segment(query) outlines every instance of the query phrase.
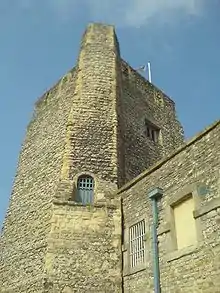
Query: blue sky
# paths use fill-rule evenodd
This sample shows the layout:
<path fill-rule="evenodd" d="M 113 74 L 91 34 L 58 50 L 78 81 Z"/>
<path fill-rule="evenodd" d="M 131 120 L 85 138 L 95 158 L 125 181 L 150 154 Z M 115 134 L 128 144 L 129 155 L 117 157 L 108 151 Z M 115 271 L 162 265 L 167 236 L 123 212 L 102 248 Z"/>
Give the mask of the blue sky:
<path fill-rule="evenodd" d="M 115 24 L 120 43 L 122 57 L 128 61 L 134 68 L 151 61 L 153 83 L 167 93 L 176 103 L 179 118 L 184 127 L 186 138 L 191 137 L 208 125 L 219 118 L 220 100 L 219 96 L 220 74 L 220 0 L 214 0 L 87 0 L 0 0 L 0 96 L 1 100 L 0 115 L 1 134 L 0 153 L 1 168 L 0 173 L 0 227 L 7 207 L 21 144 L 23 140 L 26 127 L 32 115 L 34 102 L 64 74 L 74 65 L 78 53 L 80 38 L 88 22 L 104 22 Z"/>

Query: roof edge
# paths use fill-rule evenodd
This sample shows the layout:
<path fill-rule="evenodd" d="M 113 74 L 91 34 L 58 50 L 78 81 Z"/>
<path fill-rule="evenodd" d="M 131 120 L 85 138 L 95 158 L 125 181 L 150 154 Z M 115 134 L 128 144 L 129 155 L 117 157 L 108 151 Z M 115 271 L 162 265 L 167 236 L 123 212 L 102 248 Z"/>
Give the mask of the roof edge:
<path fill-rule="evenodd" d="M 42 95 L 37 98 L 34 104 L 34 107 L 37 108 L 38 108 L 40 104 L 46 100 L 49 93 L 58 86 L 67 75 L 74 72 L 77 68 L 77 66 L 75 66 L 73 67 L 69 70 L 54 83 L 53 84 L 50 88 L 45 90 Z"/>
<path fill-rule="evenodd" d="M 128 66 L 140 79 L 141 77 L 141 80 L 145 83 L 147 83 L 145 84 L 154 88 L 158 91 L 162 93 L 165 98 L 173 104 L 175 105 L 175 101 L 170 97 L 162 90 L 153 83 L 151 82 L 143 76 L 135 69 L 126 61 L 122 58 L 121 57 L 121 62 Z"/>

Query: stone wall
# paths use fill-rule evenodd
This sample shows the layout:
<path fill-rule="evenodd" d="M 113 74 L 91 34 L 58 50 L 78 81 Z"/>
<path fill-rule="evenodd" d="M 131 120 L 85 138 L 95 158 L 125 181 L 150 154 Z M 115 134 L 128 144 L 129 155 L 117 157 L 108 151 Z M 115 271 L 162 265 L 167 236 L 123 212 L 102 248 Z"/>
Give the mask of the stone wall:
<path fill-rule="evenodd" d="M 46 261 L 46 268 L 49 275 L 48 281 L 48 292 L 92 292 L 96 293 L 113 292 L 121 292 L 122 285 L 121 278 L 121 244 L 121 217 L 120 202 L 116 204 L 88 206 L 81 206 L 69 202 L 65 204 L 61 202 L 57 202 L 54 206 L 54 210 L 52 220 L 52 226 L 48 241 L 49 246 Z"/>
<path fill-rule="evenodd" d="M 134 293 L 153 292 L 152 242 L 150 227 L 152 223 L 152 209 L 150 200 L 148 198 L 148 192 L 154 188 L 159 187 L 163 189 L 163 195 L 158 204 L 159 214 L 159 223 L 158 232 L 161 284 L 162 292 L 177 293 L 177 292 L 188 293 L 194 293 L 199 292 L 204 293 L 219 292 L 220 281 L 219 277 L 220 271 L 220 217 L 220 144 L 219 140 L 220 134 L 220 122 L 217 122 L 176 152 L 147 170 L 123 187 L 120 192 L 123 199 L 124 239 L 123 246 L 124 278 L 124 292 Z M 198 243 L 180 250 L 175 249 L 173 243 L 173 239 L 174 226 L 170 212 L 170 205 L 180 200 L 189 193 L 193 194 L 195 201 L 194 217 L 197 223 Z M 128 236 L 129 227 L 145 218 L 147 228 L 146 235 L 146 257 L 143 270 L 132 271 L 129 267 L 128 262 L 129 245 Z"/>
<path fill-rule="evenodd" d="M 157 161 L 171 152 L 183 144 L 183 130 L 176 116 L 175 103 L 152 84 L 145 79 L 136 71 L 129 66 L 126 62 L 122 60 L 122 78 L 123 108 L 124 136 L 125 162 L 125 173 L 126 181 L 131 180 Z M 146 136 L 146 130 L 145 119 L 159 128 L 159 137 L 157 142 L 155 142 Z"/>
<path fill-rule="evenodd" d="M 52 198 L 54 197 L 59 179 L 65 139 L 66 126 L 74 90 L 75 71 L 73 70 L 62 79 L 47 93 L 37 102 L 34 116 L 28 127 L 25 140 L 20 154 L 18 166 L 13 187 L 10 204 L 4 224 L 0 242 L 0 292 L 14 293 L 21 292 L 42 292 L 44 273 L 44 260 L 47 247 L 47 236 L 50 230 L 50 226 L 49 222 L 52 214 Z"/>
<path fill-rule="evenodd" d="M 176 118 L 174 103 L 168 98 L 134 71 L 128 64 L 121 60 L 118 42 L 113 26 L 90 24 L 84 34 L 76 67 L 63 78 L 47 93 L 38 101 L 33 119 L 29 126 L 20 157 L 9 209 L 7 214 L 1 239 L 0 293 L 63 292 L 122 292 L 122 265 L 121 248 L 122 226 L 121 203 L 115 192 L 118 188 L 179 146 L 183 141 L 182 129 Z M 83 206 L 76 202 L 76 190 L 78 177 L 85 174 L 93 177 L 95 183 L 94 194 L 94 201 L 91 206 Z M 160 130 L 158 142 L 150 141 L 145 134 L 145 119 L 156 125 Z M 134 206 L 127 207 L 130 214 L 136 208 L 134 199 Z"/>
<path fill-rule="evenodd" d="M 2 252 L 1 259 L 2 292 L 41 292 L 40 288 L 46 292 L 58 292 L 72 290 L 71 292 L 103 292 L 102 288 L 106 288 L 106 292 L 121 291 L 121 212 L 120 201 L 115 202 L 112 195 L 121 183 L 123 179 L 123 151 L 119 124 L 120 90 L 120 55 L 118 43 L 113 26 L 97 25 L 89 25 L 82 40 L 81 48 L 76 68 L 65 77 L 50 91 L 38 101 L 35 116 L 29 127 L 21 155 L 11 202 L 1 241 Z M 97 208 L 90 208 L 74 204 L 76 186 L 78 175 L 89 174 L 95 179 L 94 204 Z M 63 266 L 70 261 L 69 248 L 72 252 L 71 261 L 72 266 Z M 75 259 L 79 260 L 76 266 Z M 100 246 L 97 250 L 97 242 Z"/>
<path fill-rule="evenodd" d="M 67 125 L 65 151 L 61 171 L 61 176 L 54 203 L 51 231 L 48 238 L 48 253 L 46 259 L 49 289 L 58 292 L 105 292 L 121 292 L 121 210 L 120 201 L 114 202 L 113 195 L 123 179 L 123 158 L 120 154 L 121 146 L 118 107 L 120 97 L 118 73 L 120 75 L 120 53 L 113 26 L 95 25 L 91 24 L 87 29 L 83 37 L 77 65 L 77 73 L 73 103 L 70 112 Z M 86 207 L 75 203 L 76 190 L 78 177 L 86 174 L 92 176 L 95 183 L 93 205 Z"/>
<path fill-rule="evenodd" d="M 118 111 L 117 103 L 120 98 L 116 89 L 120 87 L 117 75 L 119 70 L 118 66 L 120 58 L 120 54 L 113 26 L 102 26 L 90 24 L 87 29 L 82 40 L 81 48 L 78 60 L 78 71 L 74 96 L 74 100 L 68 124 L 68 130 L 70 134 L 69 167 L 70 165 L 69 176 L 71 179 L 77 174 L 84 171 L 91 172 L 103 180 L 109 182 L 113 182 L 117 185 L 121 178 L 120 174 L 121 166 L 118 152 L 119 150 L 118 146 L 120 138 L 119 134 Z"/>
<path fill-rule="evenodd" d="M 59 232 L 57 236 L 54 232 L 49 236 L 51 245 L 48 249 L 52 254 L 50 266 L 49 283 L 53 284 L 54 288 L 61 290 L 67 281 L 69 290 L 77 290 L 103 292 L 104 288 L 110 292 L 120 292 L 121 258 L 119 253 L 121 240 L 120 206 L 117 202 L 117 222 L 112 226 L 112 220 L 104 215 L 102 210 L 88 212 L 82 207 L 81 216 L 90 219 L 94 217 L 97 221 L 96 231 L 89 227 L 87 220 L 81 221 L 79 216 L 73 217 L 76 207 L 74 203 L 77 178 L 84 173 L 90 175 L 96 180 L 94 204 L 108 205 L 112 203 L 114 191 L 124 182 L 133 176 L 138 174 L 161 157 L 164 153 L 172 150 L 177 147 L 183 142 L 182 129 L 175 116 L 175 110 L 174 103 L 163 95 L 161 105 L 161 109 L 157 111 L 158 104 L 155 97 L 149 91 L 148 86 L 154 94 L 155 89 L 144 80 L 142 84 L 138 80 L 142 78 L 133 71 L 128 65 L 121 61 L 117 39 L 113 27 L 109 26 L 89 25 L 83 38 L 77 65 L 77 75 L 75 85 L 75 92 L 67 127 L 65 154 L 62 168 L 60 184 L 55 198 L 60 202 L 60 208 L 62 213 L 62 204 L 67 204 L 69 212 L 61 217 L 56 218 L 56 228 Z M 158 116 L 157 123 L 161 122 L 161 140 L 166 128 L 170 130 L 172 138 L 159 145 L 148 140 L 144 135 L 144 118 L 149 118 L 152 109 L 153 117 Z M 73 251 L 74 259 L 86 259 L 86 269 L 82 262 L 77 262 L 77 269 L 80 273 L 80 279 L 76 275 L 76 270 L 73 259 L 70 267 L 63 268 L 63 262 L 69 258 L 69 250 Z M 81 241 L 78 235 L 78 226 L 85 232 L 83 248 L 87 250 L 86 256 L 82 256 Z M 100 236 L 100 259 L 94 258 L 96 245 L 96 232 Z M 101 264 L 107 255 L 101 253 L 107 250 L 112 251 L 113 257 L 109 256 L 105 271 Z M 129 80 L 121 74 L 121 66 L 127 66 L 130 71 Z M 113 247 L 109 240 L 104 238 L 105 233 L 112 237 L 117 239 L 118 246 Z M 111 229 L 103 230 L 103 225 L 98 225 L 101 220 L 100 211 L 107 228 L 110 224 Z M 75 219 L 74 224 L 65 224 L 65 217 Z M 92 275 L 91 266 L 97 274 Z M 54 244 L 58 238 L 62 241 L 57 242 L 54 249 Z M 64 278 L 65 274 L 68 275 L 69 282 Z M 162 111 L 165 117 L 162 125 Z M 66 244 L 69 248 L 63 253 Z M 102 285 L 97 281 L 102 278 Z M 103 239 L 108 240 L 103 245 Z M 118 231 L 114 237 L 114 231 Z M 77 207 L 78 212 L 81 207 Z"/>

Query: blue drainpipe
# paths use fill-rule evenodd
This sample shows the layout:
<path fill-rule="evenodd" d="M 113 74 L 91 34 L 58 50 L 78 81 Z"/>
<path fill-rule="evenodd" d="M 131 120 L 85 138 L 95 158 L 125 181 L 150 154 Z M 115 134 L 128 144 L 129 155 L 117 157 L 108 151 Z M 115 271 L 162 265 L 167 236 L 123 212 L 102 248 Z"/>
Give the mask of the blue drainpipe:
<path fill-rule="evenodd" d="M 148 193 L 148 197 L 151 199 L 152 203 L 153 225 L 152 223 L 152 235 L 153 255 L 153 265 L 154 285 L 154 291 L 155 293 L 159 293 L 161 292 L 160 281 L 160 277 L 159 260 L 158 241 L 157 233 L 158 221 L 158 208 L 157 203 L 159 198 L 160 199 L 161 198 L 163 194 L 163 190 L 159 188 L 156 188 L 154 189 Z"/>

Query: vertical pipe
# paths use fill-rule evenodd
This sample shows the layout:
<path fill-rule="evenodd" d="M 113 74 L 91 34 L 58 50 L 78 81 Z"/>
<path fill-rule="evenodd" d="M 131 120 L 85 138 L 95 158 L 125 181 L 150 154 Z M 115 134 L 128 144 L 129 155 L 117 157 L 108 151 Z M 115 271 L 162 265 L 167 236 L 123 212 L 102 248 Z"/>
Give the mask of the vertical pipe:
<path fill-rule="evenodd" d="M 163 192 L 162 189 L 158 188 L 156 188 L 149 193 L 149 198 L 151 199 L 152 203 L 152 212 L 153 216 L 152 231 L 152 243 L 153 265 L 154 285 L 154 292 L 156 293 L 160 293 L 161 291 L 160 282 L 160 278 L 159 259 L 158 240 L 157 234 L 158 220 L 158 210 L 157 203 L 158 199 L 162 196 Z"/>
<path fill-rule="evenodd" d="M 160 279 L 159 260 L 158 241 L 157 235 L 158 217 L 157 200 L 154 198 L 152 201 L 153 222 L 152 227 L 152 235 L 153 253 L 153 262 L 154 280 L 154 285 L 155 293 L 159 293 L 161 292 L 160 287 Z"/>

